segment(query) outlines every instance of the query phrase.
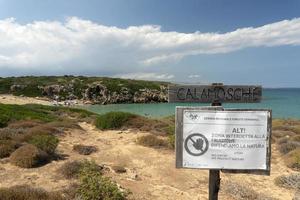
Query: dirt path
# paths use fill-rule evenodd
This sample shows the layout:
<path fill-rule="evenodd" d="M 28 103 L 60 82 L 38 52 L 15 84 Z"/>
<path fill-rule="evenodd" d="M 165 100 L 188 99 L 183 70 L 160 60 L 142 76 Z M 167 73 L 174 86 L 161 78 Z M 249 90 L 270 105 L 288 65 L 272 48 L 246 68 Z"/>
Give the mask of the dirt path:
<path fill-rule="evenodd" d="M 123 174 L 117 174 L 110 170 L 109 175 L 122 186 L 128 189 L 133 193 L 130 198 L 134 199 L 155 200 L 153 199 L 169 200 L 207 200 L 208 190 L 208 170 L 175 169 L 175 156 L 173 151 L 165 149 L 156 149 L 140 146 L 135 143 L 137 137 L 147 133 L 136 132 L 132 131 L 100 131 L 96 129 L 91 125 L 86 123 L 79 123 L 83 130 L 76 130 L 68 131 L 64 137 L 62 137 L 58 148 L 58 152 L 68 155 L 67 159 L 63 161 L 55 161 L 45 166 L 34 169 L 23 169 L 13 166 L 8 163 L 0 164 L 0 187 L 6 187 L 14 185 L 27 184 L 44 188 L 48 190 L 60 190 L 67 187 L 70 182 L 59 176 L 56 171 L 62 164 L 68 161 L 88 158 L 96 161 L 97 163 L 106 165 L 109 168 L 114 165 L 120 165 L 126 168 L 127 172 Z M 255 190 L 278 199 L 287 200 L 292 199 L 294 191 L 283 189 L 274 185 L 274 178 L 280 175 L 292 172 L 286 167 L 281 159 L 277 150 L 273 148 L 272 171 L 271 176 L 245 175 L 221 174 L 222 182 L 230 179 L 235 182 L 250 186 Z M 89 156 L 81 156 L 71 150 L 74 144 L 95 145 L 99 151 Z M 231 200 L 232 198 L 221 189 L 219 200 Z"/>

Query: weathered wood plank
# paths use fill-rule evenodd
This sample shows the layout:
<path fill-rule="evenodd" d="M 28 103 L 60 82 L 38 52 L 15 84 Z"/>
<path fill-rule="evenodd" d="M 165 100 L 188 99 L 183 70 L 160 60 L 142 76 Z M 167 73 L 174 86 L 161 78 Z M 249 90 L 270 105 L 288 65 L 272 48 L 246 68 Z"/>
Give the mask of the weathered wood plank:
<path fill-rule="evenodd" d="M 169 99 L 169 103 L 183 102 L 187 103 L 192 102 L 206 103 L 210 103 L 218 101 L 218 102 L 243 103 L 256 103 L 261 101 L 262 95 L 262 87 L 257 85 L 258 86 L 254 86 L 224 85 L 169 85 L 168 94 Z"/>

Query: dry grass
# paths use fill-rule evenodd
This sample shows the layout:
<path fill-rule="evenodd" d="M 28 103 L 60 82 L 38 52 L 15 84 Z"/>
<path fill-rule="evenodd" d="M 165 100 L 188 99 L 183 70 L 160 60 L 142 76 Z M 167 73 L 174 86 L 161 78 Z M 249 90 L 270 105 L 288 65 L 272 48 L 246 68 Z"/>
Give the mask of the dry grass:
<path fill-rule="evenodd" d="M 298 148 L 290 152 L 284 157 L 286 162 L 287 166 L 295 170 L 300 171 L 300 148 Z"/>
<path fill-rule="evenodd" d="M 0 188 L 0 199 L 3 200 L 61 200 L 65 199 L 60 195 L 62 194 L 52 192 L 48 192 L 40 188 L 33 188 L 29 186 L 25 185 L 26 186 L 16 186 L 8 188 Z"/>
<path fill-rule="evenodd" d="M 231 195 L 234 199 L 241 200 L 276 200 L 273 198 L 257 192 L 247 185 L 242 185 L 242 184 L 230 181 L 227 181 L 222 184 L 221 189 L 225 191 L 227 194 Z"/>
<path fill-rule="evenodd" d="M 8 127 L 11 128 L 15 129 L 22 128 L 26 129 L 27 128 L 32 128 L 41 124 L 41 122 L 36 120 L 19 120 L 21 121 L 16 121 L 9 124 Z"/>
<path fill-rule="evenodd" d="M 30 168 L 37 167 L 43 164 L 45 164 L 48 159 L 48 155 L 44 152 L 40 150 L 36 147 L 35 146 L 30 144 L 27 144 L 19 148 L 11 154 L 10 158 L 10 162 L 13 164 L 22 168 Z"/>
<path fill-rule="evenodd" d="M 90 146 L 84 145 L 78 144 L 80 145 L 75 145 L 73 146 L 73 150 L 75 151 L 81 155 L 89 155 L 97 151 L 97 148 L 94 146 Z"/>
<path fill-rule="evenodd" d="M 151 147 L 159 148 L 164 147 L 169 147 L 169 143 L 165 140 L 158 137 L 154 135 L 150 134 L 151 135 L 142 136 L 137 139 L 137 143 L 144 146 Z"/>

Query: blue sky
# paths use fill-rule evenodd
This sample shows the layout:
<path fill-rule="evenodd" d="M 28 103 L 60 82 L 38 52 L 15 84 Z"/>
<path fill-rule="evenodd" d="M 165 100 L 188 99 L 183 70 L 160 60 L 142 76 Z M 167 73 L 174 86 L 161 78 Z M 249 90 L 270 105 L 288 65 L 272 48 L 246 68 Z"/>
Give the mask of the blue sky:
<path fill-rule="evenodd" d="M 299 73 L 300 75 L 300 1 L 258 0 L 247 1 L 233 0 L 137 0 L 67 0 L 25 0 L 21 1 L 13 0 L 0 0 L 0 76 L 25 75 L 56 75 L 63 74 L 109 76 L 116 77 L 200 83 L 221 82 L 228 84 L 261 84 L 266 87 L 300 87 Z"/>

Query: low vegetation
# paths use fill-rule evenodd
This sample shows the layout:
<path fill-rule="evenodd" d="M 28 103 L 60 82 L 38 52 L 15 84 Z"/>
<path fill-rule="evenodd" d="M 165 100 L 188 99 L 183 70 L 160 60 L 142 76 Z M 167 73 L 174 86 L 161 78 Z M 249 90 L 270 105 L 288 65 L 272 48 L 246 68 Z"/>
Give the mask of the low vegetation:
<path fill-rule="evenodd" d="M 83 200 L 99 200 L 103 199 L 116 200 L 121 200 L 126 199 L 126 192 L 121 190 L 116 183 L 112 182 L 108 177 L 104 177 L 98 169 L 96 164 L 92 162 L 85 162 L 81 170 L 80 169 L 79 182 L 78 197 Z"/>
<path fill-rule="evenodd" d="M 19 144 L 12 140 L 0 140 L 0 158 L 2 158 L 9 157 L 11 153 L 15 151 L 18 148 Z"/>
<path fill-rule="evenodd" d="M 227 181 L 222 184 L 221 189 L 225 191 L 226 193 L 231 195 L 232 197 L 236 199 L 251 200 L 275 200 L 275 199 L 269 196 L 267 196 L 261 193 L 259 193 L 250 187 L 250 186 L 235 182 L 231 181 Z"/>
<path fill-rule="evenodd" d="M 59 142 L 58 138 L 53 135 L 35 135 L 30 139 L 28 143 L 32 144 L 41 150 L 45 152 L 49 155 L 53 155 L 55 152 L 57 146 Z"/>
<path fill-rule="evenodd" d="M 277 146 L 279 150 L 282 154 L 284 158 L 286 165 L 291 168 L 295 170 L 300 171 L 300 120 L 294 120 L 290 119 L 286 120 L 279 119 L 275 119 L 274 121 L 273 119 L 273 137 L 275 140 L 277 144 Z"/>
<path fill-rule="evenodd" d="M 120 128 L 126 124 L 130 119 L 137 117 L 136 115 L 130 113 L 122 112 L 110 112 L 99 116 L 96 120 L 96 127 L 102 130 L 111 129 L 116 129 Z"/>
<path fill-rule="evenodd" d="M 66 121 L 63 119 L 67 116 L 76 116 L 79 120 L 84 118 L 87 117 L 95 116 L 96 115 L 92 113 L 84 110 L 72 108 L 62 107 L 47 106 L 34 104 L 20 105 L 0 104 L 0 128 L 7 127 L 10 122 L 13 123 L 17 121 L 24 120 L 30 120 L 43 122 L 64 121 Z M 61 116 L 63 112 L 65 116 Z"/>
<path fill-rule="evenodd" d="M 39 149 L 35 146 L 30 144 L 27 144 L 19 148 L 11 154 L 10 158 L 10 162 L 15 165 L 24 168 L 30 168 L 37 167 L 43 164 L 48 160 L 48 156 L 47 153 L 44 152 Z"/>
<path fill-rule="evenodd" d="M 286 155 L 284 156 L 285 162 L 287 165 L 289 167 L 295 170 L 300 171 L 300 148 L 298 148 L 290 152 Z"/>
<path fill-rule="evenodd" d="M 100 83 L 106 87 L 111 92 L 120 92 L 123 86 L 129 89 L 131 94 L 133 94 L 141 89 L 145 89 L 146 88 L 151 89 L 155 89 L 159 90 L 161 85 L 167 85 L 167 83 L 161 82 L 150 81 L 121 79 L 117 78 L 97 77 L 71 76 L 40 76 L 36 77 L 32 76 L 25 76 L 23 77 L 14 77 L 0 78 L 0 94 L 8 94 L 21 95 L 31 97 L 40 97 L 44 96 L 43 92 L 42 87 L 52 85 L 59 85 L 64 87 L 68 87 L 69 85 L 73 85 L 73 94 L 82 99 L 82 94 L 85 89 L 87 89 L 89 84 Z M 62 90 L 58 95 L 61 96 L 65 96 L 68 94 Z M 12 90 L 12 85 L 16 85 L 20 87 L 16 87 Z"/>
<path fill-rule="evenodd" d="M 151 134 L 150 136 L 150 134 L 148 135 L 142 136 L 137 139 L 137 143 L 144 146 L 151 147 L 160 148 L 164 147 L 168 147 L 169 145 L 169 143 L 167 141 L 156 136 Z"/>
<path fill-rule="evenodd" d="M 283 187 L 289 189 L 296 189 L 300 190 L 300 173 L 293 173 L 295 174 L 284 175 L 280 176 L 275 179 L 275 184 L 281 187 Z"/>
<path fill-rule="evenodd" d="M 48 192 L 40 188 L 33 188 L 29 186 L 12 186 L 14 187 L 6 188 L 0 188 L 0 199 L 3 200 L 64 200 L 64 199 L 61 195 L 61 194 L 53 192 Z"/>
<path fill-rule="evenodd" d="M 83 145 L 79 144 L 80 145 L 75 145 L 73 146 L 73 150 L 75 151 L 81 155 L 89 155 L 97 151 L 97 148 L 94 146 Z"/>
<path fill-rule="evenodd" d="M 58 169 L 58 171 L 63 177 L 67 179 L 78 178 L 80 171 L 83 165 L 84 164 L 80 161 L 70 161 L 68 162 L 67 162 Z"/>

